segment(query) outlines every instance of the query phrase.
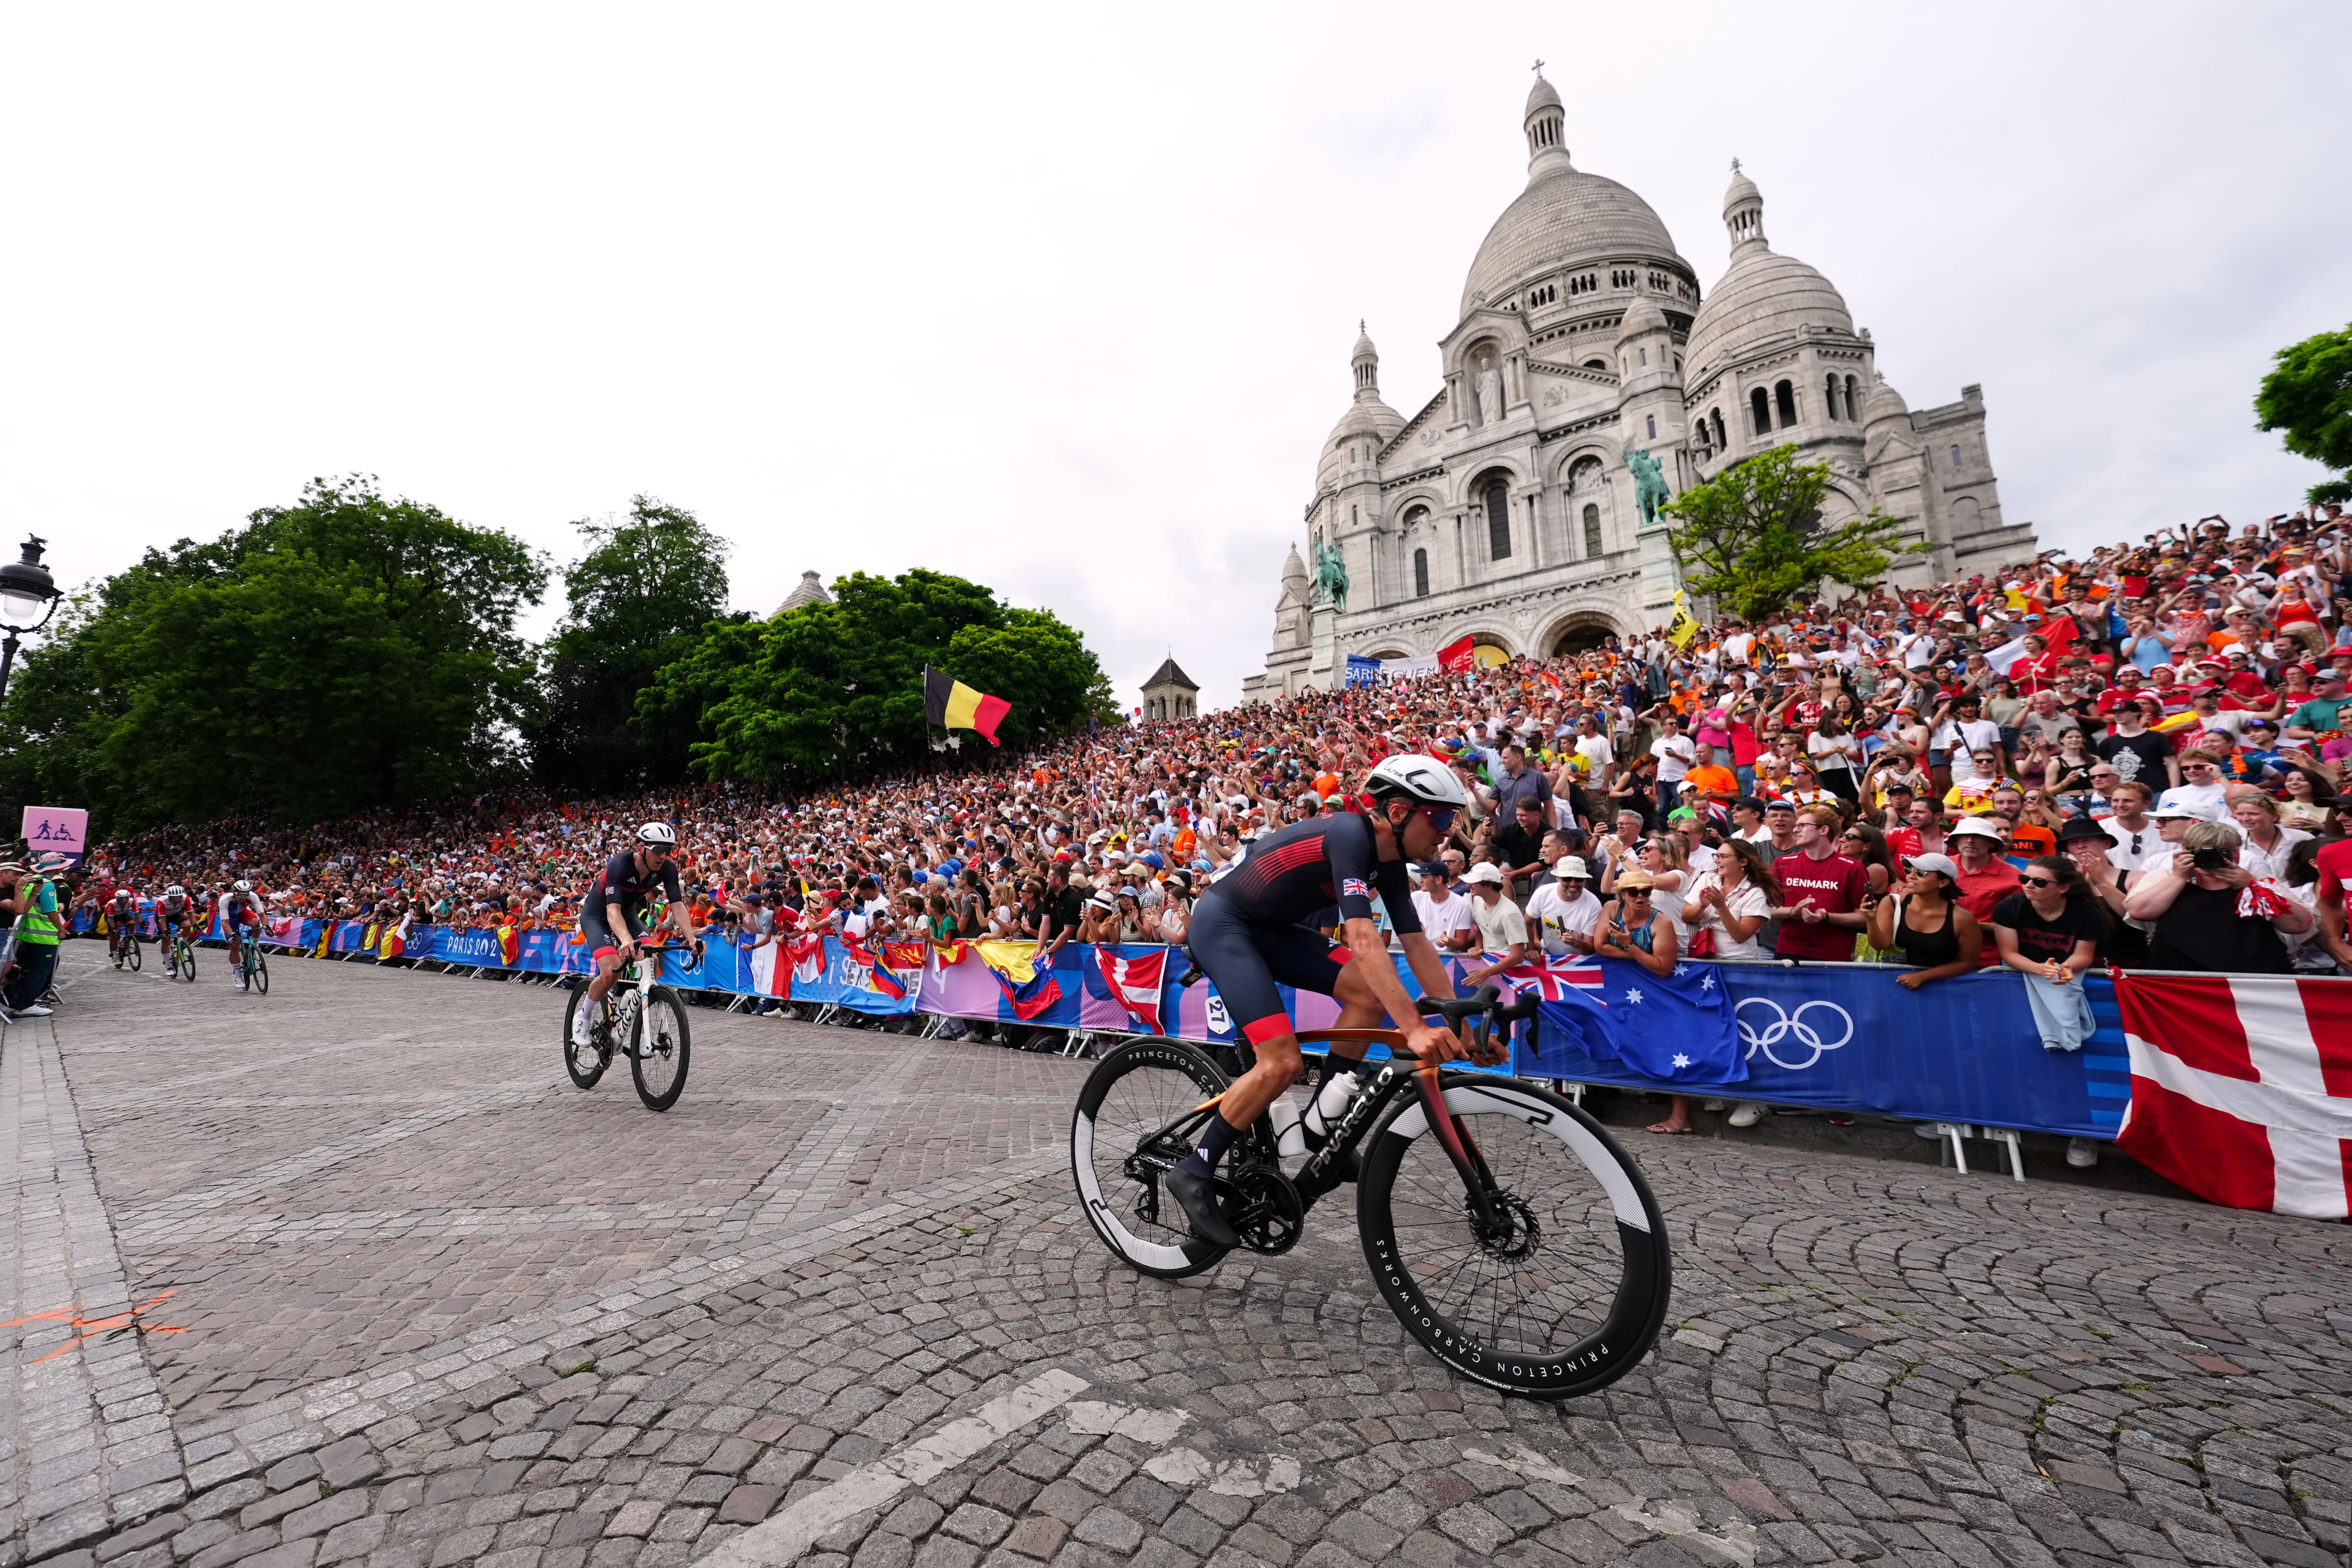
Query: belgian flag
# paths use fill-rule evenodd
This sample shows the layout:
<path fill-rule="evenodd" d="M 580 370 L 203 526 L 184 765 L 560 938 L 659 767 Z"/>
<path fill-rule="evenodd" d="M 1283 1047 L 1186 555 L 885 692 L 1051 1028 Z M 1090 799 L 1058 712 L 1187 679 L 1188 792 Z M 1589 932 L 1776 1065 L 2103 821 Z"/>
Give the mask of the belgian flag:
<path fill-rule="evenodd" d="M 923 669 L 928 722 L 948 729 L 965 728 L 978 731 L 994 746 L 1000 744 L 994 732 L 1003 717 L 1009 711 L 1010 703 L 1000 698 L 982 693 L 928 666 Z"/>

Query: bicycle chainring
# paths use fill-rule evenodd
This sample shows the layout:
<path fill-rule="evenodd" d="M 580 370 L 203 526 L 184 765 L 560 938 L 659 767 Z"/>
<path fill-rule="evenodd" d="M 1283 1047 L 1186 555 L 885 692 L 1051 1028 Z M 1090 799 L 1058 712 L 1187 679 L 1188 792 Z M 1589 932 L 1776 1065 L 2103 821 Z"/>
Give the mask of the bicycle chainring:
<path fill-rule="evenodd" d="M 1509 1229 L 1499 1235 L 1487 1235 L 1478 1224 L 1473 1210 L 1470 1216 L 1473 1235 L 1483 1252 L 1491 1257 L 1515 1262 L 1532 1256 L 1538 1249 L 1542 1237 L 1541 1226 L 1530 1204 L 1514 1193 L 1496 1192 L 1491 1201 L 1509 1222 Z"/>
<path fill-rule="evenodd" d="M 1296 1185 L 1278 1169 L 1269 1165 L 1251 1165 L 1234 1173 L 1228 1183 L 1234 1195 L 1225 1201 L 1225 1214 L 1246 1248 L 1268 1256 L 1281 1255 L 1295 1246 L 1302 1235 L 1306 1205 Z"/>

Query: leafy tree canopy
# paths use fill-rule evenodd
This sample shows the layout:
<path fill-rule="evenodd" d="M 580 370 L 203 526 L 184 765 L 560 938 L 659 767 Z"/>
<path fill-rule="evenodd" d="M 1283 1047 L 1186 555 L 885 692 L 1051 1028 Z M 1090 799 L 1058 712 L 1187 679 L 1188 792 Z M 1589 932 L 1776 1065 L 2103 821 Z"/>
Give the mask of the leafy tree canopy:
<path fill-rule="evenodd" d="M 1800 463 L 1794 445 L 1781 445 L 1743 460 L 1669 501 L 1661 509 L 1677 521 L 1669 537 L 1691 594 L 1712 598 L 1722 612 L 1748 620 L 1769 619 L 1814 594 L 1824 581 L 1863 589 L 1883 581 L 1896 554 L 1926 552 L 1930 545 L 1899 543 L 1900 523 L 1876 510 L 1825 531 L 1818 526 L 1820 505 L 1829 488 L 1829 465 Z"/>
<path fill-rule="evenodd" d="M 544 719 L 531 735 L 534 769 L 543 780 L 576 790 L 592 791 L 684 777 L 688 760 L 683 742 L 667 733 L 647 734 L 629 726 L 637 696 L 661 668 L 690 654 L 707 622 L 724 617 L 729 587 L 725 561 L 730 547 L 689 511 L 639 494 L 624 519 L 574 523 L 590 548 L 562 574 L 569 607 L 545 650 Z"/>
<path fill-rule="evenodd" d="M 510 770 L 534 701 L 530 649 L 513 631 L 517 616 L 542 594 L 546 563 L 514 536 L 462 523 L 425 503 L 383 498 L 369 478 L 313 480 L 294 506 L 257 510 L 244 526 L 205 544 L 184 539 L 77 596 L 42 645 L 28 654 L 0 712 L 0 779 L 17 799 L 90 806 L 100 833 L 131 832 L 165 819 L 197 820 L 251 811 L 309 821 L 381 802 L 467 791 Z"/>
<path fill-rule="evenodd" d="M 2343 331 L 2323 332 L 2275 353 L 2275 368 L 2264 377 L 2254 401 L 2259 430 L 2283 432 L 2284 446 L 2290 451 L 2339 471 L 2338 477 L 2312 487 L 2307 497 L 2312 502 L 2352 502 L 2352 326 Z"/>
<path fill-rule="evenodd" d="M 637 701 L 637 722 L 647 737 L 689 737 L 694 767 L 709 778 L 738 776 L 763 782 L 814 779 L 919 763 L 938 732 L 927 726 L 921 672 L 927 663 L 1012 704 L 998 736 L 1005 745 L 1019 745 L 1077 728 L 1091 716 L 1114 714 L 1109 684 L 1078 634 L 1049 613 L 1005 606 L 988 587 L 919 568 L 891 579 L 854 573 L 833 584 L 833 603 L 804 605 L 763 625 L 712 624 L 691 653 L 663 668 Z"/>

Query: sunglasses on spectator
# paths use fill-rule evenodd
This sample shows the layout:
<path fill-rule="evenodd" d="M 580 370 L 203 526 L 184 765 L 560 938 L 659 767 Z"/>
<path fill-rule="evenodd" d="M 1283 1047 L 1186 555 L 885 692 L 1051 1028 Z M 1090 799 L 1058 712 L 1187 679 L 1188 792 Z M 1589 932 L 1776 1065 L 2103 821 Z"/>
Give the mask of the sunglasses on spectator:
<path fill-rule="evenodd" d="M 2027 888 L 2043 888 L 2055 887 L 2060 885 L 2057 879 L 2046 877 L 2021 876 L 2019 879 L 2021 886 Z"/>

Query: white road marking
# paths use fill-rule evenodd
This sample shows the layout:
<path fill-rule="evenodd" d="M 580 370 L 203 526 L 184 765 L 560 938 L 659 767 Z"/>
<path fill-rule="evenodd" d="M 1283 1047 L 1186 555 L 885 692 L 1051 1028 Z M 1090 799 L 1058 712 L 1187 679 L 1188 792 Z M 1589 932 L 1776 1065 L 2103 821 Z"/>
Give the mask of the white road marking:
<path fill-rule="evenodd" d="M 1639 1498 L 1633 1503 L 1617 1505 L 1612 1511 L 1633 1524 L 1677 1539 L 1703 1552 L 1744 1568 L 1753 1568 L 1757 1553 L 1757 1533 L 1753 1526 L 1742 1521 L 1729 1523 L 1722 1536 L 1709 1534 L 1700 1528 L 1701 1521 L 1696 1512 L 1681 1505 L 1661 1502 L 1654 1513 L 1643 1511 Z"/>
<path fill-rule="evenodd" d="M 985 1404 L 971 1415 L 951 1422 L 929 1436 L 854 1470 L 729 1541 L 701 1561 L 714 1568 L 781 1568 L 798 1561 L 820 1537 L 842 1522 L 887 1505 L 903 1490 L 928 1481 L 1065 1404 L 1088 1385 L 1087 1380 L 1055 1368 Z"/>
<path fill-rule="evenodd" d="M 1145 1464 L 1145 1472 L 1172 1487 L 1197 1487 L 1204 1484 L 1212 1493 L 1239 1498 L 1254 1498 L 1294 1490 L 1303 1478 L 1299 1461 L 1288 1456 L 1272 1456 L 1261 1465 L 1245 1460 L 1216 1461 L 1189 1447 L 1176 1447 Z"/>
<path fill-rule="evenodd" d="M 1464 1448 L 1461 1453 L 1465 1459 L 1494 1467 L 1530 1479 L 1544 1480 L 1565 1486 L 1581 1486 L 1584 1479 L 1559 1467 L 1524 1446 L 1515 1446 L 1507 1457 L 1475 1448 Z"/>
<path fill-rule="evenodd" d="M 1177 1434 L 1189 1418 L 1188 1412 L 1095 1401 L 1076 1401 L 1069 1405 L 1066 1424 L 1071 1432 L 1087 1435 L 1117 1435 L 1156 1447 L 1166 1446 Z"/>

